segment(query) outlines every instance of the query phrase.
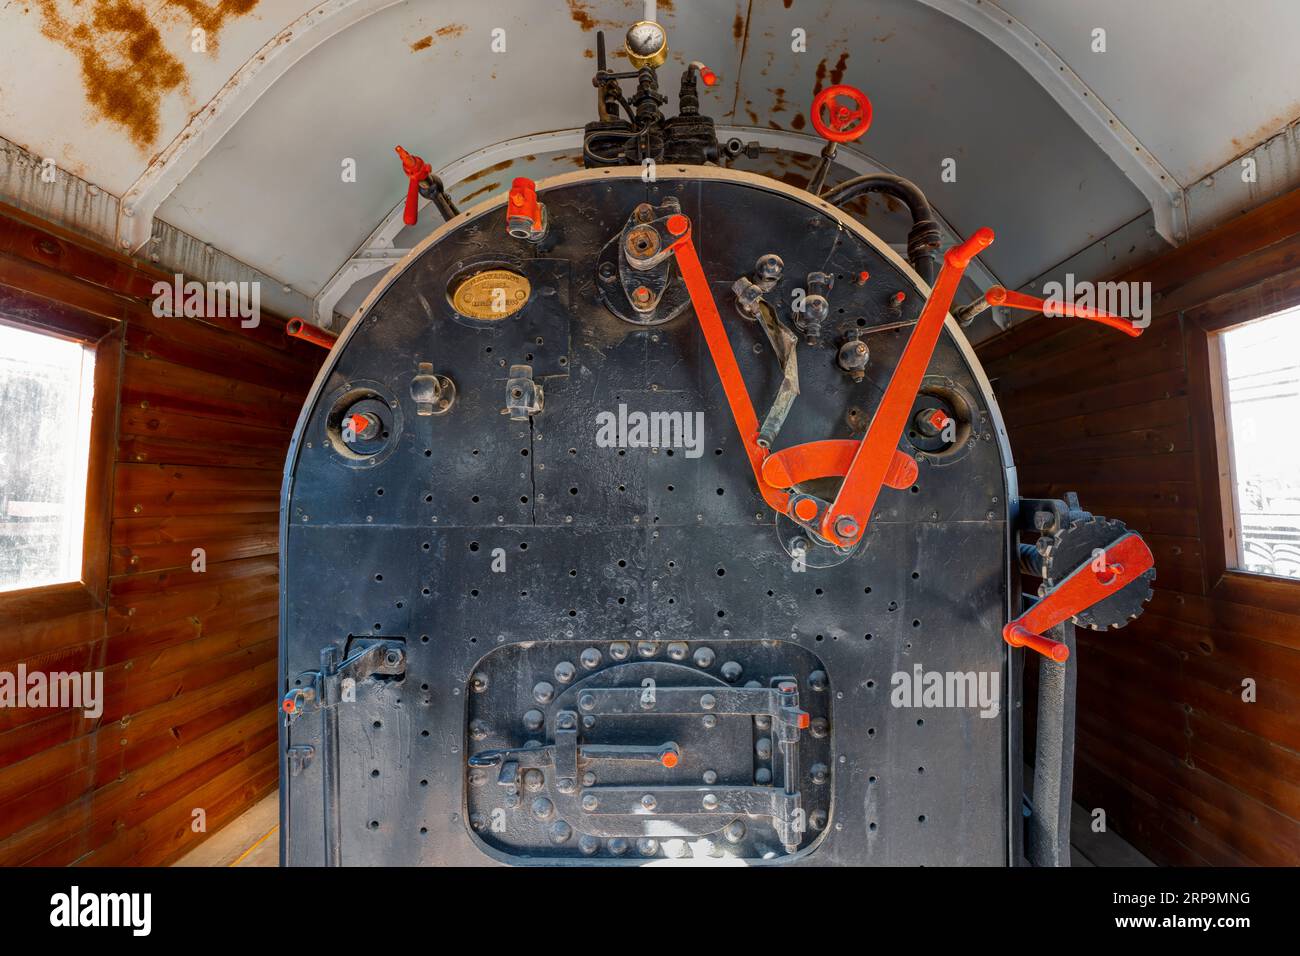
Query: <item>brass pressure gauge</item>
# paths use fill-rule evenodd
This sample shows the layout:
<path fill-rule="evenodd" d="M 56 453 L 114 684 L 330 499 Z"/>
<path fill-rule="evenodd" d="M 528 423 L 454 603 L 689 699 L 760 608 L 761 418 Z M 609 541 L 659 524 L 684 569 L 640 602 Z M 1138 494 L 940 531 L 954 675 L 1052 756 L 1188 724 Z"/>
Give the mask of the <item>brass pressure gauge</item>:
<path fill-rule="evenodd" d="M 628 30 L 625 41 L 625 48 L 630 62 L 637 70 L 648 66 L 654 68 L 661 66 L 667 60 L 668 52 L 666 33 L 662 26 L 652 21 L 644 20 L 636 23 Z"/>

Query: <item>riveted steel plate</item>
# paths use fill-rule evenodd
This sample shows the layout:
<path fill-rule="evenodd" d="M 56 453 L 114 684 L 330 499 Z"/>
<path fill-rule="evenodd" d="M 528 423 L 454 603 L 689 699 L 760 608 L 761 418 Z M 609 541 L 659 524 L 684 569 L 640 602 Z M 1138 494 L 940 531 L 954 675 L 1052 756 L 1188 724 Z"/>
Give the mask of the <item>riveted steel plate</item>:
<path fill-rule="evenodd" d="M 344 334 L 304 411 L 288 463 L 282 533 L 282 677 L 285 688 L 351 636 L 402 638 L 407 655 L 401 680 L 358 680 L 353 700 L 336 704 L 337 748 L 314 713 L 283 723 L 282 749 L 315 747 L 312 761 L 283 761 L 284 862 L 311 865 L 326 860 L 326 818 L 337 812 L 339 857 L 344 864 L 629 865 L 719 853 L 760 865 L 1005 864 L 1019 859 L 1019 687 L 1000 634 L 1009 606 L 1008 503 L 1015 500 L 1014 475 L 989 387 L 955 324 L 949 321 L 926 373 L 969 403 L 962 453 L 942 456 L 898 446 L 919 461 L 914 485 L 882 492 L 862 546 L 844 561 L 799 564 L 782 543 L 787 532 L 760 497 L 693 311 L 651 328 L 622 321 L 599 302 L 598 255 L 639 203 L 681 202 L 748 390 L 762 417 L 783 376 L 761 326 L 738 315 L 730 287 L 766 252 L 781 255 L 785 274 L 773 293 L 782 313 L 813 271 L 837 276 L 820 331 L 797 346 L 800 392 L 773 447 L 861 435 L 899 358 L 926 292 L 899 259 L 864 228 L 799 191 L 755 176 L 705 167 L 661 167 L 653 184 L 629 170 L 591 170 L 539 183 L 551 230 L 540 247 L 507 237 L 502 203 L 481 205 L 439 231 L 386 279 Z M 808 824 L 787 847 L 769 808 L 791 808 L 777 757 L 760 757 L 755 717 L 724 713 L 706 730 L 702 713 L 601 714 L 585 729 L 579 686 L 604 693 L 654 679 L 661 690 L 771 686 L 789 677 L 811 722 L 798 735 L 798 793 Z M 327 446 L 331 397 L 354 381 L 381 382 L 402 415 L 380 463 L 360 469 Z M 446 298 L 447 281 L 479 262 L 510 263 L 533 287 L 527 305 L 500 321 L 467 324 Z M 419 417 L 404 399 L 421 362 L 455 382 L 457 399 L 447 414 Z M 931 706 L 909 691 L 934 674 L 988 685 L 989 705 Z M 528 364 L 545 397 L 543 410 L 520 422 L 504 414 L 511 367 Z M 572 794 L 559 794 L 555 760 L 573 757 L 595 776 L 596 808 L 584 810 L 581 774 Z M 520 762 L 518 780 L 470 763 L 481 751 L 549 748 Z M 872 357 L 860 383 L 835 364 L 844 338 L 862 334 Z M 645 748 L 673 743 L 680 749 L 673 768 L 607 747 Z M 717 772 L 715 815 L 704 810 L 704 770 Z M 576 735 L 558 725 L 562 712 L 577 715 Z M 736 819 L 746 832 L 732 843 L 723 830 Z M 338 771 L 337 804 L 330 801 L 329 767 Z M 554 685 L 549 702 L 532 696 L 543 681 Z M 707 668 L 692 662 L 700 647 L 714 654 Z M 569 683 L 554 677 L 561 662 L 575 669 Z M 638 642 L 654 642 L 653 657 L 637 657 Z M 633 649 L 625 661 L 610 652 L 621 641 Z"/>

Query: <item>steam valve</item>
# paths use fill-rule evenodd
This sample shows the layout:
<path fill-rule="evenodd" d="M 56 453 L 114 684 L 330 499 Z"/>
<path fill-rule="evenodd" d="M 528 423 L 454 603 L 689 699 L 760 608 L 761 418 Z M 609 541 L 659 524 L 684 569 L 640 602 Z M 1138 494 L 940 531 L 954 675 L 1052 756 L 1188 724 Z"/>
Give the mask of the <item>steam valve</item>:
<path fill-rule="evenodd" d="M 507 203 L 507 230 L 510 236 L 534 243 L 540 242 L 545 236 L 547 229 L 546 211 L 544 204 L 538 202 L 535 183 L 531 179 L 520 177 L 513 180 Z"/>
<path fill-rule="evenodd" d="M 855 336 L 847 341 L 840 347 L 837 358 L 839 366 L 848 373 L 854 382 L 861 382 L 865 376 L 865 372 L 869 359 L 869 349 L 865 342 Z"/>

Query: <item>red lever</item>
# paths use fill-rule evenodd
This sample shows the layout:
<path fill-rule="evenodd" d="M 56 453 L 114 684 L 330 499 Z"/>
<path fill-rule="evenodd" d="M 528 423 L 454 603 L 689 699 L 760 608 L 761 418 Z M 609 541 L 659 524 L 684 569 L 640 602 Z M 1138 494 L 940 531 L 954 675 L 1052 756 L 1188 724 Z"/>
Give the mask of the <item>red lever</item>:
<path fill-rule="evenodd" d="M 692 241 L 690 220 L 686 216 L 678 214 L 669 217 L 666 224 L 668 231 L 676 237 L 671 248 L 675 255 L 694 310 L 703 333 L 761 494 L 769 506 L 783 514 L 788 514 L 790 495 L 764 480 L 762 466 L 769 451 L 756 443 L 760 425 L 746 388 L 705 274 Z"/>
<path fill-rule="evenodd" d="M 994 233 L 989 228 L 981 228 L 964 242 L 947 250 L 942 268 L 864 437 L 834 501 L 823 517 L 820 530 L 824 537 L 844 548 L 856 544 L 864 533 L 887 474 L 898 450 L 897 446 L 941 332 L 953 298 L 971 259 L 994 241 Z"/>
<path fill-rule="evenodd" d="M 872 120 L 872 107 L 868 98 L 863 92 L 852 86 L 841 84 L 825 88 L 814 98 L 811 111 L 811 118 L 815 129 L 823 138 L 839 143 L 852 141 L 860 138 L 867 130 Z M 841 96 L 847 98 L 852 105 L 846 106 L 837 102 Z M 826 119 L 822 116 L 826 110 Z"/>
<path fill-rule="evenodd" d="M 762 472 L 765 479 L 773 486 L 787 489 L 801 483 L 821 478 L 842 477 L 847 473 L 860 444 L 856 439 L 827 439 L 793 446 L 771 453 L 763 463 Z M 918 466 L 910 456 L 896 449 L 892 463 L 885 476 L 884 483 L 894 489 L 906 489 L 914 483 L 918 474 Z M 801 499 L 799 504 L 806 506 L 802 514 L 797 506 L 798 517 L 808 521 L 815 516 L 815 506 L 809 499 Z M 814 511 L 810 515 L 806 510 L 807 505 L 813 505 Z"/>
<path fill-rule="evenodd" d="M 1013 646 L 1024 646 L 1059 662 L 1067 660 L 1070 653 L 1066 645 L 1042 636 L 1043 632 L 1071 618 L 1115 593 L 1142 575 L 1154 565 L 1153 554 L 1139 534 L 1129 533 L 1110 546 L 1100 558 L 1093 557 L 1076 569 L 1030 608 L 1003 628 L 1004 641 Z M 1095 569 L 1100 559 L 1102 570 Z"/>
<path fill-rule="evenodd" d="M 430 175 L 432 171 L 431 166 L 422 159 L 409 153 L 399 145 L 395 149 L 402 163 L 403 171 L 409 181 L 403 216 L 404 223 L 409 226 L 415 226 L 418 220 L 418 186 L 421 180 Z"/>
<path fill-rule="evenodd" d="M 985 300 L 989 305 L 1006 307 L 1046 313 L 1049 309 L 1054 313 L 1066 317 L 1087 319 L 1115 328 L 1133 337 L 1140 336 L 1145 329 L 1128 319 L 1099 310 L 1065 301 L 1051 303 L 1041 298 L 1005 289 L 1001 286 L 992 286 L 985 292 Z"/>

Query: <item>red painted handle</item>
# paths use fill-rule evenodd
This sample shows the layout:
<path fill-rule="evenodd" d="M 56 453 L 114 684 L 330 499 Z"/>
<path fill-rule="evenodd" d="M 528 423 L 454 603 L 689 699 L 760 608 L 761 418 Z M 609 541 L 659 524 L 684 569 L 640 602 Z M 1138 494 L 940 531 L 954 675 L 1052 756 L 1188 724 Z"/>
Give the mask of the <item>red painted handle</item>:
<path fill-rule="evenodd" d="M 958 286 L 971 259 L 994 241 L 994 232 L 982 227 L 968 239 L 947 251 L 944 264 L 845 478 L 835 499 L 822 520 L 820 531 L 824 537 L 844 548 L 856 544 L 864 534 L 895 453 Z"/>
<path fill-rule="evenodd" d="M 1139 337 L 1145 329 L 1128 319 L 1099 310 L 1064 301 L 1050 303 L 1043 299 L 1026 294 L 1008 290 L 1001 286 L 992 286 L 985 292 L 985 299 L 989 305 L 1006 307 L 1045 313 L 1050 309 L 1064 317 L 1081 318 L 1109 326 L 1125 333 L 1132 337 Z"/>
<path fill-rule="evenodd" d="M 1004 641 L 1013 646 L 1025 646 L 1062 663 L 1068 656 L 1068 647 L 1042 636 L 1043 632 L 1071 618 L 1115 593 L 1142 575 L 1154 565 L 1154 556 L 1140 535 L 1130 532 L 1106 549 L 1103 555 L 1092 558 L 1076 569 L 1017 619 L 1008 623 L 1003 630 Z"/>
<path fill-rule="evenodd" d="M 787 492 L 770 484 L 763 478 L 762 466 L 769 452 L 757 444 L 759 422 L 706 277 L 692 241 L 691 222 L 685 215 L 670 216 L 665 226 L 674 238 L 672 247 L 694 310 L 716 369 L 760 492 L 769 506 L 783 514 L 788 514 L 790 497 Z"/>
<path fill-rule="evenodd" d="M 408 186 L 403 215 L 403 220 L 406 225 L 411 226 L 416 225 L 418 219 L 419 197 L 418 187 L 421 180 L 430 175 L 432 171 L 431 166 L 419 157 L 409 153 L 400 146 L 394 147 L 401 160 L 404 174 L 409 178 Z"/>
<path fill-rule="evenodd" d="M 326 349 L 332 349 L 337 339 L 337 335 L 305 321 L 299 317 L 293 317 L 286 324 L 285 331 L 288 336 L 302 339 L 313 344 Z"/>

